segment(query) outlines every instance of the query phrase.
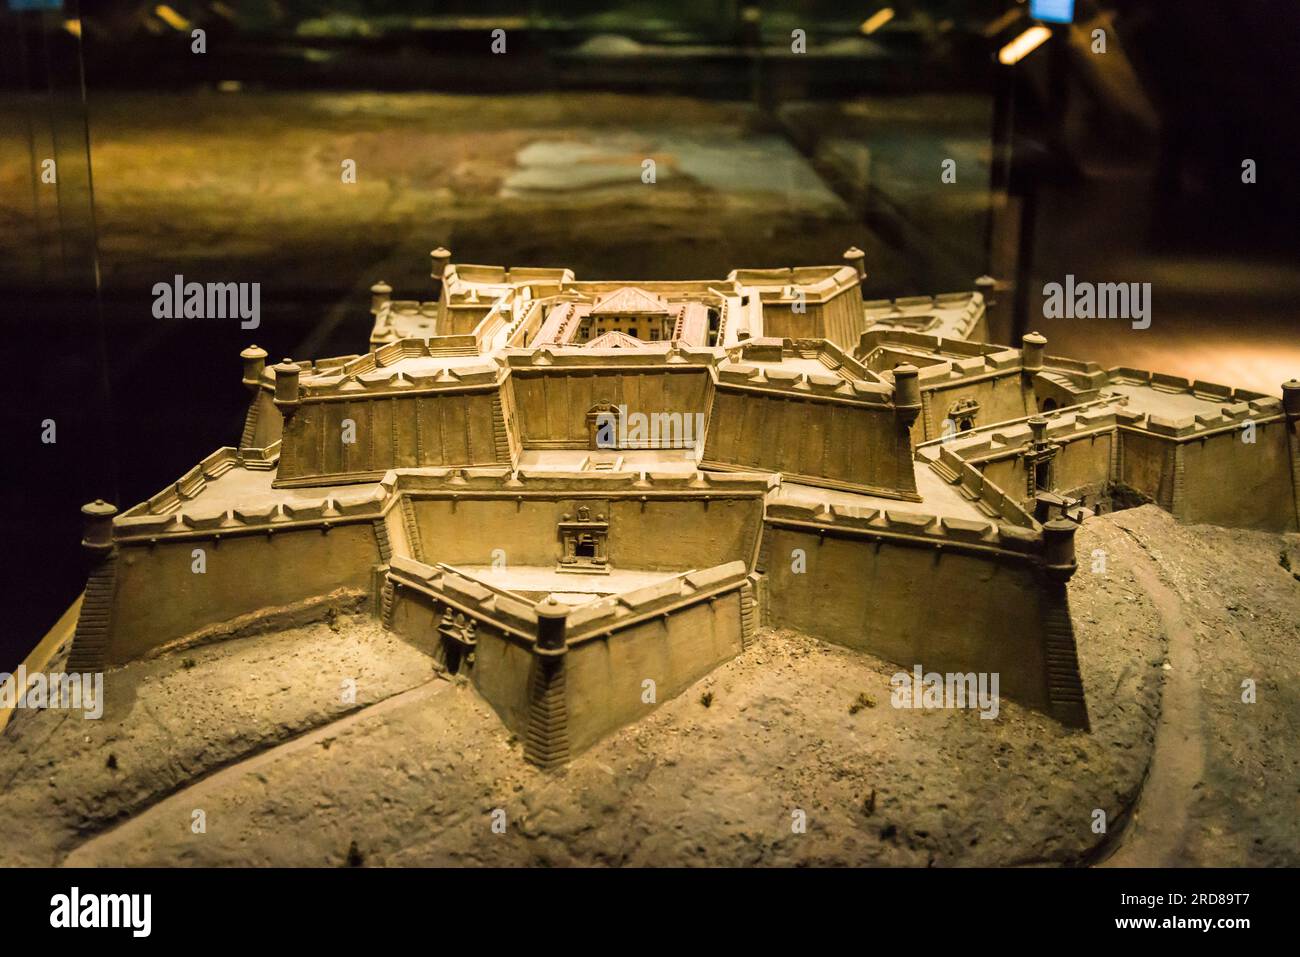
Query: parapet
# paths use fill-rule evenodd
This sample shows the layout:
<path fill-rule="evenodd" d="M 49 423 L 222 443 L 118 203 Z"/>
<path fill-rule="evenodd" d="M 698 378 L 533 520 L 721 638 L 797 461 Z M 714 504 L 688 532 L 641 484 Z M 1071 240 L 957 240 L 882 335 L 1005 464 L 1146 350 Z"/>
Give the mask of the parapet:
<path fill-rule="evenodd" d="M 408 557 L 396 554 L 390 560 L 388 575 L 394 584 L 415 588 L 482 621 L 489 622 L 517 641 L 530 646 L 537 642 L 538 618 L 532 606 L 519 598 L 488 586 L 479 580 L 451 570 L 445 565 L 432 566 Z"/>
<path fill-rule="evenodd" d="M 983 295 L 978 292 L 968 292 L 868 301 L 863 303 L 865 321 L 868 332 L 875 328 L 894 329 L 934 334 L 949 339 L 968 339 L 978 329 L 986 311 Z"/>
<path fill-rule="evenodd" d="M 192 494 L 181 495 L 179 482 L 146 502 L 131 508 L 113 521 L 114 541 L 125 543 L 143 541 L 154 542 L 164 538 L 215 537 L 247 533 L 263 533 L 295 527 L 323 527 L 355 521 L 369 521 L 381 517 L 392 504 L 390 490 L 378 484 L 333 488 L 310 497 L 298 495 L 281 499 L 252 496 L 246 504 L 230 505 L 224 498 L 211 499 L 202 495 L 203 487 L 192 487 Z"/>
<path fill-rule="evenodd" d="M 770 524 L 796 526 L 820 534 L 836 533 L 879 540 L 897 540 L 903 544 L 996 555 L 1014 560 L 1039 560 L 1043 549 L 1042 529 L 1025 515 L 1026 526 L 992 520 L 984 521 L 920 513 L 898 509 L 837 505 L 811 505 L 784 501 L 777 497 L 768 502 L 766 521 Z"/>
<path fill-rule="evenodd" d="M 605 349 L 593 349 L 582 346 L 549 344 L 533 348 L 510 347 L 501 351 L 500 356 L 510 369 L 526 371 L 531 369 L 601 367 L 614 366 L 627 367 L 684 366 L 709 368 L 719 361 L 723 353 L 718 348 L 662 343 L 646 343 L 647 347 L 633 350 L 615 348 Z"/>
<path fill-rule="evenodd" d="M 728 274 L 728 281 L 756 292 L 763 304 L 788 304 L 801 301 L 813 305 L 822 304 L 858 286 L 859 276 L 856 270 L 850 266 L 811 267 L 763 269 L 737 269 Z"/>
<path fill-rule="evenodd" d="M 917 446 L 916 453 L 919 458 L 938 463 L 955 475 L 961 463 L 994 458 L 1019 451 L 1033 439 L 1030 421 L 1040 416 L 1036 414 L 976 428 L 944 438 L 933 439 Z M 1126 408 L 1125 398 L 1112 396 L 1054 412 L 1042 414 L 1047 418 L 1046 437 L 1056 442 L 1065 442 L 1113 429 L 1120 424 L 1131 425 L 1142 421 L 1143 416 Z"/>
<path fill-rule="evenodd" d="M 760 498 L 779 485 L 779 476 L 764 472 L 572 472 L 515 470 L 505 467 L 394 469 L 376 482 L 320 489 L 314 496 L 308 488 L 284 493 L 268 487 L 266 473 L 243 466 L 235 449 L 219 449 L 175 483 L 112 520 L 114 541 L 154 540 L 165 537 L 219 536 L 305 526 L 326 527 L 336 524 L 382 518 L 405 495 L 502 498 L 577 496 L 607 496 L 647 500 L 665 498 Z M 245 504 L 230 505 L 225 497 L 204 496 L 208 483 L 233 470 L 244 470 L 250 483 Z"/>
<path fill-rule="evenodd" d="M 380 394 L 452 391 L 496 385 L 504 375 L 499 367 L 491 358 L 474 359 L 473 337 L 440 337 L 429 339 L 409 338 L 390 343 L 370 353 L 309 364 L 297 363 L 297 386 L 287 391 L 276 387 L 277 399 L 283 406 L 302 401 L 363 398 Z M 275 387 L 281 375 L 277 366 L 268 371 L 272 378 L 264 387 Z"/>
<path fill-rule="evenodd" d="M 855 354 L 861 361 L 869 362 L 872 355 L 883 349 L 888 349 L 891 355 L 901 354 L 917 366 L 922 389 L 933 388 L 952 382 L 958 382 L 981 376 L 1012 373 L 1021 370 L 1020 351 L 1009 347 L 946 338 L 939 335 L 876 327 L 861 335 Z"/>
<path fill-rule="evenodd" d="M 1132 419 L 1121 424 L 1128 428 L 1179 441 L 1200 438 L 1221 431 L 1238 428 L 1244 421 L 1251 420 L 1260 423 L 1281 419 L 1285 414 L 1282 400 L 1276 397 L 1208 382 L 1124 367 L 1115 367 L 1107 371 L 1107 387 L 1128 396 L 1128 407 L 1134 414 Z"/>
<path fill-rule="evenodd" d="M 572 645 L 611 635 L 620 628 L 651 616 L 662 615 L 686 603 L 697 601 L 719 591 L 733 590 L 741 586 L 749 575 L 747 565 L 740 560 L 710 568 L 678 574 L 650 585 L 597 600 L 575 608 L 568 616 L 568 643 Z"/>
<path fill-rule="evenodd" d="M 750 575 L 745 562 L 735 561 L 705 569 L 666 575 L 652 584 L 595 599 L 575 607 L 553 605 L 563 622 L 559 641 L 553 649 L 542 643 L 540 623 L 546 604 L 532 605 L 519 596 L 486 580 L 444 564 L 432 566 L 404 556 L 394 555 L 389 566 L 389 578 L 398 586 L 412 587 L 500 630 L 516 642 L 539 653 L 560 652 L 593 640 L 612 637 L 617 631 L 648 619 L 670 614 L 681 607 L 709 599 L 713 595 L 742 588 Z"/>
<path fill-rule="evenodd" d="M 807 397 L 818 397 L 881 405 L 892 403 L 894 388 L 827 340 L 757 338 L 728 350 L 727 358 L 716 365 L 717 385 L 789 393 Z M 799 366 L 799 362 L 812 358 L 825 368 L 825 372 L 807 370 Z"/>
<path fill-rule="evenodd" d="M 378 483 L 393 493 L 437 493 L 444 496 L 485 495 L 496 497 L 522 497 L 528 495 L 568 495 L 576 493 L 593 493 L 632 498 L 670 495 L 676 497 L 725 496 L 760 497 L 779 484 L 779 477 L 765 472 L 725 472 L 663 473 L 650 471 L 598 472 L 589 471 L 565 472 L 546 470 L 516 470 L 489 467 L 456 469 L 400 469 L 391 471 Z"/>

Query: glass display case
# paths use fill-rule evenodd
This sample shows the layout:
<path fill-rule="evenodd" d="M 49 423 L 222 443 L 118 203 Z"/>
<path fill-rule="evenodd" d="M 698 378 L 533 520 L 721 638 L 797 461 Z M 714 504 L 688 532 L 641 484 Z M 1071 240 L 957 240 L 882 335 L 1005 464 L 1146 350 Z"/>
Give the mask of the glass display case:
<path fill-rule="evenodd" d="M 414 2 L 0 0 L 0 312 L 10 347 L 5 532 L 8 627 L 0 631 L 0 672 L 87 674 L 105 682 L 110 720 L 84 734 L 48 733 L 0 697 L 0 771 L 22 837 L 0 863 L 538 863 L 850 865 L 1296 864 L 1294 793 L 1300 483 L 1296 126 L 1298 17 L 1292 5 L 1061 0 Z M 446 806 L 477 808 L 505 780 L 530 810 L 560 800 L 555 835 L 535 817 L 520 844 L 469 853 L 448 836 Z M 171 793 L 228 798 L 233 832 L 197 847 L 166 814 Z M 358 737 L 335 744 L 331 801 L 306 797 L 298 735 L 326 751 L 333 721 L 355 721 Z M 37 794 L 21 762 L 32 754 L 85 794 L 83 816 Z M 222 773 L 266 749 L 264 794 Z M 1232 797 L 1216 812 L 1183 799 L 1204 781 Z M 796 799 L 826 810 L 805 846 L 802 841 Z M 1253 681 L 1272 698 L 1244 717 L 1234 704 Z M 399 781 L 415 740 L 434 757 Z M 908 712 L 934 708 L 973 714 L 911 723 Z M 588 834 L 589 803 L 612 815 Z"/>

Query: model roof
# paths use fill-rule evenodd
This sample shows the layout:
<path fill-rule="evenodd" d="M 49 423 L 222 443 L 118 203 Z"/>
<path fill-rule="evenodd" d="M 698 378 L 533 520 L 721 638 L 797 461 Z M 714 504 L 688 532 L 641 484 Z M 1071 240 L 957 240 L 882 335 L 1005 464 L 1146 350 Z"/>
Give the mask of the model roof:
<path fill-rule="evenodd" d="M 591 310 L 591 314 L 597 316 L 670 315 L 670 309 L 664 300 L 639 288 L 627 286 L 600 297 Z"/>

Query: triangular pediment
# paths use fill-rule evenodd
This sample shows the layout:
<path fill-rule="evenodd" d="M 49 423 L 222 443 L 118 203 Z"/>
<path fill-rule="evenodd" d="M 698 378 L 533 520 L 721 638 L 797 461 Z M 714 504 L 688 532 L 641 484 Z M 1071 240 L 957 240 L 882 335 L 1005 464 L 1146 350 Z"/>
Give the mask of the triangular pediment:
<path fill-rule="evenodd" d="M 640 348 L 645 344 L 639 339 L 618 331 L 612 331 L 601 335 L 586 344 L 586 348 Z"/>
<path fill-rule="evenodd" d="M 671 311 L 665 301 L 656 296 L 636 287 L 623 287 L 600 298 L 591 309 L 591 316 L 624 316 L 669 315 Z"/>

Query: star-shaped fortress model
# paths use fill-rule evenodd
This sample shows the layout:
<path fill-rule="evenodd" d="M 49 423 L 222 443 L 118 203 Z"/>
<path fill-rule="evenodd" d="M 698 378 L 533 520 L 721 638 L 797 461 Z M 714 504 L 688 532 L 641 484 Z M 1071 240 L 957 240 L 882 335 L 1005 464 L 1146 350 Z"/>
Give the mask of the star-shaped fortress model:
<path fill-rule="evenodd" d="M 387 628 L 470 680 L 541 767 L 557 766 L 744 650 L 762 624 L 791 628 L 925 672 L 999 674 L 1001 692 L 1072 727 L 1089 727 L 1066 589 L 1076 569 L 1075 530 L 1086 514 L 1153 500 L 1182 521 L 1295 531 L 1300 503 L 1300 382 L 1285 383 L 1282 399 L 1205 382 L 1047 355 L 1044 337 L 1026 334 L 1020 348 L 987 344 L 985 298 L 980 292 L 863 302 L 864 254 L 851 249 L 843 266 L 739 270 L 718 281 L 582 282 L 568 270 L 455 265 L 444 248 L 433 251 L 434 301 L 395 301 L 387 284 L 373 286 L 371 350 L 359 355 L 272 364 L 256 345 L 241 353 L 250 406 L 238 447 L 221 448 L 155 496 L 121 513 L 101 501 L 85 506 L 85 547 L 93 559 L 67 669 L 92 672 L 210 640 L 345 596 L 368 602 Z"/>

